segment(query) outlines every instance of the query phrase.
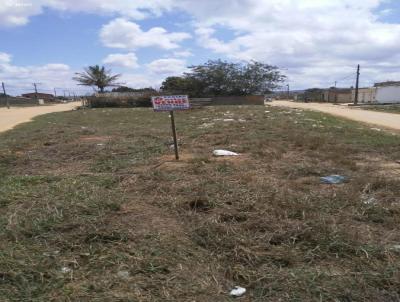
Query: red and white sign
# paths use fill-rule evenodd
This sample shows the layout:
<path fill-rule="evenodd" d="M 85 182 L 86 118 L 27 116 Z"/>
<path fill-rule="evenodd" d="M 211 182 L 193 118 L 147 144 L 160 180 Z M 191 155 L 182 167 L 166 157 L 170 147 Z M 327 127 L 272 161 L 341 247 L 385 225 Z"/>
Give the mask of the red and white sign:
<path fill-rule="evenodd" d="M 182 110 L 186 110 L 190 109 L 190 107 L 189 100 L 187 95 L 173 95 L 171 96 L 156 96 L 152 97 L 152 101 L 153 109 L 156 111 L 169 111 Z"/>

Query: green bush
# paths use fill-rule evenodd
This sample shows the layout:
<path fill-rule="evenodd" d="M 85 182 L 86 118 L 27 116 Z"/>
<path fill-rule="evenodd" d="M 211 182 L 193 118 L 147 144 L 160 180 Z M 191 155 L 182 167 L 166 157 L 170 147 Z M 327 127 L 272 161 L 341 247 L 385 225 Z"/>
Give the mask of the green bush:
<path fill-rule="evenodd" d="M 88 103 L 89 107 L 95 108 L 114 107 L 124 108 L 125 107 L 151 107 L 152 105 L 150 96 L 138 97 L 105 97 L 93 96 L 88 98 Z"/>

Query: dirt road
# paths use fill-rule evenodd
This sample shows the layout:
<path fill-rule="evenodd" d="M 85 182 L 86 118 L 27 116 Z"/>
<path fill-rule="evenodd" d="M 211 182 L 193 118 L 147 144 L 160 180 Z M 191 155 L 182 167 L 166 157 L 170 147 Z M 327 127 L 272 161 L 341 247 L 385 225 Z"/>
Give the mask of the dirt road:
<path fill-rule="evenodd" d="M 11 109 L 4 108 L 0 108 L 0 132 L 2 132 L 11 129 L 17 125 L 21 123 L 28 122 L 33 118 L 39 115 L 55 112 L 69 111 L 82 104 L 79 102 L 71 102 L 71 103 L 46 106 L 29 107 L 17 108 L 9 108 Z"/>
<path fill-rule="evenodd" d="M 277 106 L 295 108 L 312 110 L 319 111 L 337 116 L 343 117 L 349 119 L 374 125 L 393 129 L 400 130 L 400 114 L 395 114 L 389 113 L 364 110 L 356 108 L 352 108 L 347 106 L 343 106 L 324 103 L 300 103 L 288 101 L 273 101 L 268 105 Z"/>

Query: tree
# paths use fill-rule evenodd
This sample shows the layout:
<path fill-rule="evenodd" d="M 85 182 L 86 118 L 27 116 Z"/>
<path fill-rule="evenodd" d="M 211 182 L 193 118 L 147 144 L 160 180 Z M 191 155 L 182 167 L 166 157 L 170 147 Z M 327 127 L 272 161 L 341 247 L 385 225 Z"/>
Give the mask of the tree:
<path fill-rule="evenodd" d="M 187 93 L 190 88 L 189 82 L 187 78 L 183 77 L 173 76 L 169 77 L 167 77 L 163 82 L 160 89 L 167 92 L 181 94 Z"/>
<path fill-rule="evenodd" d="M 120 87 L 114 88 L 113 87 L 112 92 L 136 92 L 149 93 L 153 93 L 158 92 L 155 89 L 150 87 L 146 88 L 140 88 L 138 89 L 132 88 L 125 86 L 118 86 Z"/>
<path fill-rule="evenodd" d="M 97 87 L 100 93 L 103 93 L 105 87 L 113 86 L 117 86 L 116 80 L 121 76 L 120 74 L 112 75 L 110 70 L 106 70 L 104 66 L 100 67 L 99 65 L 91 66 L 84 69 L 84 72 L 80 73 L 76 73 L 77 76 L 72 79 L 80 83 L 78 85 Z"/>
<path fill-rule="evenodd" d="M 191 96 L 200 97 L 239 95 L 264 94 L 268 93 L 279 86 L 279 85 L 286 77 L 280 73 L 278 67 L 254 61 L 247 63 L 232 63 L 220 60 L 210 60 L 204 64 L 195 66 L 190 66 L 190 72 L 186 73 L 180 77 L 169 77 L 163 83 L 161 88 L 163 91 L 172 92 L 185 93 Z"/>

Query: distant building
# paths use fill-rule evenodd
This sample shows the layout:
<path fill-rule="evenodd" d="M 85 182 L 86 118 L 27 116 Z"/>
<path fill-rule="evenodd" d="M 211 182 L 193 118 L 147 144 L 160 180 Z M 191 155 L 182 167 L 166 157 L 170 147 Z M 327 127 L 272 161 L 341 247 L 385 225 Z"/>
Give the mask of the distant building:
<path fill-rule="evenodd" d="M 377 88 L 375 87 L 372 87 L 368 88 L 360 88 L 359 91 L 358 99 L 358 103 L 363 104 L 376 103 L 376 92 Z M 352 92 L 352 101 L 350 102 L 354 103 L 355 99 L 355 89 L 353 89 Z"/>
<path fill-rule="evenodd" d="M 38 98 L 36 99 L 42 99 L 46 101 L 50 101 L 55 99 L 54 95 L 50 94 L 42 93 L 25 93 L 20 96 L 32 99 Z"/>
<path fill-rule="evenodd" d="M 400 86 L 400 81 L 388 81 L 384 82 L 376 83 L 375 82 L 374 87 L 380 87 L 395 86 Z"/>
<path fill-rule="evenodd" d="M 352 99 L 352 89 L 350 88 L 339 88 L 331 87 L 333 88 L 325 89 L 323 93 L 324 97 L 323 98 L 325 102 L 334 103 L 351 103 Z"/>
<path fill-rule="evenodd" d="M 313 88 L 305 90 L 303 97 L 305 102 L 323 102 L 324 100 L 324 90 L 319 88 Z"/>
<path fill-rule="evenodd" d="M 376 94 L 375 98 L 377 103 L 387 104 L 392 103 L 400 103 L 400 82 L 388 81 L 390 82 L 377 83 L 374 85 L 376 89 Z"/>

